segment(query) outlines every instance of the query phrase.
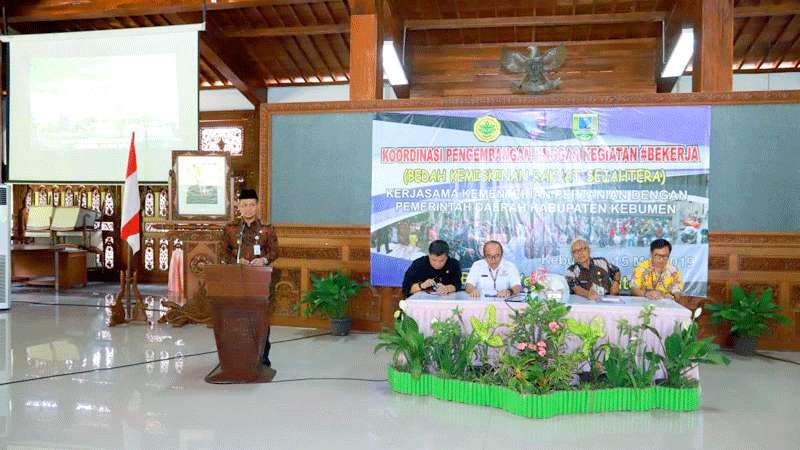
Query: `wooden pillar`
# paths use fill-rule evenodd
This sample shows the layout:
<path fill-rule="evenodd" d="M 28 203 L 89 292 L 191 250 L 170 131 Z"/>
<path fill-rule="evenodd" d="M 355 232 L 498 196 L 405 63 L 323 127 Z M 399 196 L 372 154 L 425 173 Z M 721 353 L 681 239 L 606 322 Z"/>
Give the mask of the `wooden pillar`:
<path fill-rule="evenodd" d="M 382 98 L 383 86 L 383 74 L 381 56 L 383 37 L 382 20 L 383 0 L 350 0 L 351 16 L 350 51 L 350 100 L 373 100 Z"/>
<path fill-rule="evenodd" d="M 695 36 L 695 45 L 692 76 L 692 92 L 732 92 L 733 63 L 734 11 L 733 0 L 704 0 L 698 4 L 694 30 Z"/>

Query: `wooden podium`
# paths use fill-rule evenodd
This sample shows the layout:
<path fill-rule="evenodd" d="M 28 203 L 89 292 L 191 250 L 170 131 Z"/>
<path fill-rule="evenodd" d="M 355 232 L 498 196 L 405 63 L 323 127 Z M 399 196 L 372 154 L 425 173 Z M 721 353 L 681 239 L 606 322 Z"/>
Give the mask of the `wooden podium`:
<path fill-rule="evenodd" d="M 275 374 L 275 370 L 261 365 L 261 357 L 265 347 L 269 322 L 269 292 L 272 268 L 241 265 L 210 265 L 203 265 L 203 276 L 208 299 L 210 303 L 215 338 L 220 364 L 206 376 L 205 380 L 210 383 L 220 384 L 239 383 L 258 383 L 271 381 Z"/>

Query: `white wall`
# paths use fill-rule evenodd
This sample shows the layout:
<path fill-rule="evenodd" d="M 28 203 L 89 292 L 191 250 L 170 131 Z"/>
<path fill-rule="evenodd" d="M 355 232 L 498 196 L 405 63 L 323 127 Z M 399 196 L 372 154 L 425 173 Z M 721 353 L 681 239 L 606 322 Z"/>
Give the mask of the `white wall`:
<path fill-rule="evenodd" d="M 313 102 L 336 101 L 345 101 L 349 100 L 349 85 L 344 84 L 338 85 L 317 85 L 301 86 L 269 87 L 267 90 L 267 103 L 273 103 Z"/>
<path fill-rule="evenodd" d="M 317 85 L 301 86 L 271 87 L 267 89 L 267 103 L 273 103 L 312 102 L 337 101 L 349 101 L 349 84 L 342 84 L 340 85 Z M 390 85 L 385 84 L 383 98 L 386 99 L 397 99 L 396 95 Z"/>
<path fill-rule="evenodd" d="M 303 86 L 271 87 L 267 89 L 267 103 L 342 101 L 349 101 L 349 84 L 339 85 L 315 85 Z M 199 111 L 253 110 L 254 106 L 235 88 L 228 89 L 208 89 L 199 91 Z M 384 99 L 397 99 L 396 95 L 390 85 L 386 84 L 384 88 Z"/>
<path fill-rule="evenodd" d="M 219 111 L 242 110 L 255 110 L 254 105 L 249 101 L 234 87 L 229 89 L 211 89 L 199 91 L 199 111 Z"/>
<path fill-rule="evenodd" d="M 755 74 L 733 74 L 733 91 L 763 91 L 786 90 L 796 90 L 800 89 L 800 72 L 783 72 L 779 73 Z M 692 92 L 692 77 L 689 75 L 680 77 L 672 92 L 679 93 L 683 93 Z"/>

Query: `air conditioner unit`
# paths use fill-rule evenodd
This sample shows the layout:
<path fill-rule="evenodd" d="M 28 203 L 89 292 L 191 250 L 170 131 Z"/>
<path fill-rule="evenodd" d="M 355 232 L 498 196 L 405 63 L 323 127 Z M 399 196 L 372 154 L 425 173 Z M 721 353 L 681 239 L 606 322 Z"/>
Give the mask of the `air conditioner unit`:
<path fill-rule="evenodd" d="M 10 237 L 11 233 L 10 213 L 11 207 L 11 187 L 7 185 L 0 185 L 0 309 L 9 309 L 11 300 L 10 295 L 11 285 L 10 281 L 11 265 L 11 241 Z"/>

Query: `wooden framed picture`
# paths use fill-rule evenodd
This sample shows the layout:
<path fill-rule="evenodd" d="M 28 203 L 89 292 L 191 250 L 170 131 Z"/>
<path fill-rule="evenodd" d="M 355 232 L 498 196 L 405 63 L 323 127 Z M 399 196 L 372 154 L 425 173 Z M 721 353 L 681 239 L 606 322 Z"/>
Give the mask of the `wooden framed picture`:
<path fill-rule="evenodd" d="M 170 180 L 170 220 L 174 221 L 211 223 L 216 222 L 228 222 L 231 217 L 230 158 L 229 154 L 218 152 L 188 151 L 172 151 L 172 170 Z"/>

